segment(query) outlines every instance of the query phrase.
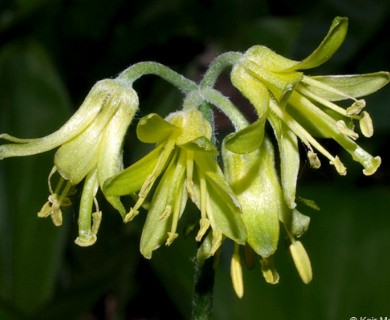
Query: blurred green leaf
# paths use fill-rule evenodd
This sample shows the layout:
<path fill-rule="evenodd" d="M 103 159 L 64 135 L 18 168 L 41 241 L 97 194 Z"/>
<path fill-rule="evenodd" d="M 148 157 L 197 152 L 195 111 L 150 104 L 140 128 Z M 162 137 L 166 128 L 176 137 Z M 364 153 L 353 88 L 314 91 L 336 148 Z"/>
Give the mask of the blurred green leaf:
<path fill-rule="evenodd" d="M 236 298 L 230 281 L 228 268 L 230 256 L 226 255 L 221 259 L 222 265 L 217 274 L 214 319 L 243 319 L 263 318 L 276 320 L 293 319 L 309 320 L 314 319 L 325 320 L 348 319 L 352 316 L 388 316 L 389 309 L 386 302 L 388 298 L 390 258 L 388 254 L 390 247 L 390 227 L 388 215 L 390 199 L 388 190 L 380 188 L 370 188 L 360 189 L 352 187 L 347 188 L 332 186 L 323 186 L 315 185 L 302 191 L 307 197 L 316 200 L 321 207 L 321 211 L 312 212 L 311 226 L 307 233 L 301 240 L 304 244 L 312 262 L 314 278 L 310 285 L 304 285 L 301 281 L 286 247 L 281 245 L 275 257 L 275 264 L 281 278 L 279 284 L 272 286 L 265 283 L 259 265 L 252 270 L 244 273 L 245 292 L 242 301 Z"/>
<path fill-rule="evenodd" d="M 16 310 L 28 314 L 32 312 L 48 299 L 52 291 L 62 255 L 63 240 L 66 227 L 55 228 L 49 220 L 38 219 L 36 214 L 44 203 L 48 194 L 47 178 L 53 164 L 52 153 L 27 158 L 7 159 L 0 162 L 0 247 L 0 297 Z M 32 42 L 24 43 L 20 42 L 7 45 L 0 52 L 0 130 L 21 137 L 39 137 L 57 129 L 69 115 L 69 102 L 66 92 L 45 51 L 39 44 Z"/>

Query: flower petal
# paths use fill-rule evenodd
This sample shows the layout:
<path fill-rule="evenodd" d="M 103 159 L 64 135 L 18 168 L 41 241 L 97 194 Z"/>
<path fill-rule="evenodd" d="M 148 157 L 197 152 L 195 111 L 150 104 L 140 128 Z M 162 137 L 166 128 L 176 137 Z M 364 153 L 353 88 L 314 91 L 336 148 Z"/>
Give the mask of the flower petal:
<path fill-rule="evenodd" d="M 249 59 L 257 64 L 263 68 L 273 72 L 281 72 L 285 70 L 291 68 L 299 62 L 284 57 L 276 53 L 270 49 L 264 46 L 259 45 L 255 45 L 248 49 L 245 53 L 245 58 Z"/>
<path fill-rule="evenodd" d="M 185 170 L 185 166 L 181 165 L 177 158 L 179 157 L 179 153 L 177 151 L 162 177 L 155 192 L 151 202 L 151 206 L 148 212 L 141 236 L 140 247 L 141 252 L 144 257 L 150 259 L 152 255 L 152 252 L 162 245 L 168 237 L 168 233 L 172 224 L 172 216 L 175 205 L 175 201 L 181 201 L 180 216 L 183 211 L 186 203 L 175 197 L 184 188 Z"/>
<path fill-rule="evenodd" d="M 348 19 L 344 17 L 336 17 L 333 21 L 329 30 L 327 34 L 320 44 L 310 55 L 300 62 L 284 71 L 289 71 L 309 69 L 314 68 L 324 63 L 332 57 L 335 52 L 339 49 L 345 38 L 347 32 L 348 24 Z"/>
<path fill-rule="evenodd" d="M 77 136 L 64 144 L 57 150 L 54 161 L 59 173 L 73 184 L 78 184 L 97 164 L 99 147 L 101 138 L 106 128 L 113 116 L 117 111 L 120 104 L 120 101 L 112 99 L 114 101 L 108 101 L 103 107 L 103 108 L 92 124 Z"/>
<path fill-rule="evenodd" d="M 298 147 L 298 140 L 296 135 L 278 118 L 277 118 L 271 114 L 269 118 L 276 136 L 279 148 L 281 173 L 280 172 L 283 191 L 285 201 L 289 208 L 294 208 L 296 205 L 295 200 L 297 179 L 300 163 L 300 157 Z"/>
<path fill-rule="evenodd" d="M 350 97 L 354 97 L 354 98 L 366 96 L 377 91 L 390 82 L 390 72 L 380 72 L 357 75 L 340 75 L 318 76 L 311 77 L 325 86 L 307 85 L 310 90 L 315 94 L 325 99 L 332 101 L 336 101 L 348 99 Z M 337 91 L 331 89 L 333 88 L 337 89 Z"/>
<path fill-rule="evenodd" d="M 170 135 L 175 132 L 180 132 L 179 128 L 165 120 L 155 113 L 151 113 L 141 119 L 138 124 L 136 130 L 138 139 L 145 143 L 158 143 L 167 140 Z"/>
<path fill-rule="evenodd" d="M 268 257 L 276 251 L 279 238 L 279 220 L 280 212 L 284 206 L 281 188 L 279 183 L 275 166 L 274 152 L 272 144 L 268 138 L 265 138 L 260 150 L 255 151 L 250 154 L 240 155 L 232 153 L 228 151 L 224 152 L 225 174 L 241 205 L 242 211 L 242 215 L 247 231 L 247 242 L 256 253 L 264 257 Z"/>
<path fill-rule="evenodd" d="M 230 134 L 225 138 L 224 145 L 226 149 L 234 153 L 241 154 L 250 153 L 254 151 L 259 148 L 263 141 L 264 135 L 264 128 L 266 117 L 262 117 L 264 118 L 259 119 L 253 123 L 241 130 L 234 133 Z"/>
<path fill-rule="evenodd" d="M 195 139 L 189 142 L 179 145 L 178 146 L 184 149 L 189 150 L 196 152 L 206 152 L 210 154 L 211 155 L 218 155 L 219 153 L 214 144 L 207 138 L 203 136 L 200 137 Z"/>
<path fill-rule="evenodd" d="M 221 171 L 215 160 L 211 155 L 203 153 L 198 153 L 194 159 L 196 164 L 197 170 L 201 171 L 206 177 L 208 197 L 208 208 L 207 212 L 212 228 L 220 232 L 229 238 L 240 244 L 244 244 L 246 239 L 246 230 L 241 215 L 240 206 L 233 192 L 225 180 Z M 199 177 L 194 177 L 194 190 L 198 200 L 200 197 L 200 186 Z M 195 176 L 199 175 L 197 171 L 195 171 Z"/>
<path fill-rule="evenodd" d="M 113 196 L 119 196 L 128 195 L 137 191 L 141 189 L 141 188 L 148 176 L 152 173 L 160 159 L 160 156 L 164 155 L 167 159 L 172 149 L 166 150 L 166 144 L 160 144 L 148 154 L 139 160 L 129 167 L 125 169 L 118 174 L 106 180 L 104 184 L 103 190 L 105 195 Z"/>
<path fill-rule="evenodd" d="M 113 176 L 123 169 L 122 150 L 124 137 L 138 107 L 138 98 L 136 93 L 133 89 L 128 88 L 123 96 L 122 101 L 117 111 L 106 128 L 100 142 L 101 147 L 100 147 L 98 163 L 97 167 L 99 184 L 101 189 L 103 189 L 104 183 L 108 178 Z M 127 213 L 117 196 L 106 196 L 107 200 L 124 216 Z"/>
<path fill-rule="evenodd" d="M 106 80 L 102 80 L 96 83 L 91 90 L 80 107 L 70 119 L 58 130 L 51 134 L 41 138 L 29 139 L 19 139 L 6 134 L 1 134 L 0 138 L 5 139 L 18 144 L 6 144 L 0 146 L 0 159 L 16 156 L 24 156 L 42 153 L 57 147 L 75 137 L 92 123 L 100 111 L 104 102 L 111 91 L 117 89 L 117 83 L 113 80 L 108 79 Z"/>
<path fill-rule="evenodd" d="M 233 68 L 231 75 L 231 79 L 232 83 L 251 103 L 255 108 L 259 119 L 262 119 L 266 117 L 268 111 L 269 101 L 269 94 L 268 90 L 265 85 L 261 82 L 254 76 L 248 73 L 244 68 L 238 65 Z"/>

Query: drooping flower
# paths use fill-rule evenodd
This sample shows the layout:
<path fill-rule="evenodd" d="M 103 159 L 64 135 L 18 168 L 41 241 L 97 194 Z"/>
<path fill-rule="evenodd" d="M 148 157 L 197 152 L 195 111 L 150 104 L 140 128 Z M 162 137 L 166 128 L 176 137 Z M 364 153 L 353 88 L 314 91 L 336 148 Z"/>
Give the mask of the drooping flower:
<path fill-rule="evenodd" d="M 32 139 L 19 139 L 6 134 L 1 134 L 0 137 L 13 143 L 0 145 L 0 159 L 11 157 L 32 155 L 44 152 L 59 147 L 55 154 L 54 166 L 49 176 L 49 186 L 50 196 L 38 214 L 39 218 L 51 216 L 53 223 L 57 226 L 62 224 L 62 213 L 61 208 L 71 205 L 70 198 L 76 185 L 85 179 L 81 197 L 78 222 L 79 226 L 79 235 L 75 242 L 81 246 L 90 246 L 96 241 L 96 235 L 101 219 L 101 214 L 95 196 L 99 187 L 101 188 L 105 180 L 118 172 L 123 168 L 122 159 L 122 145 L 125 134 L 138 108 L 138 96 L 132 88 L 125 87 L 115 80 L 105 79 L 95 84 L 78 110 L 59 130 L 45 137 Z M 106 198 L 124 215 L 125 211 L 118 198 L 110 196 Z M 58 181 L 54 190 L 51 185 L 51 179 L 55 172 L 59 173 Z M 92 214 L 92 208 L 95 203 L 96 211 Z"/>
<path fill-rule="evenodd" d="M 289 249 L 295 265 L 304 283 L 311 282 L 312 272 L 309 257 L 301 242 L 297 239 L 307 230 L 310 219 L 296 209 L 296 185 L 300 161 L 298 146 L 298 137 L 308 149 L 308 159 L 312 167 L 317 168 L 321 165 L 316 151 L 324 155 L 342 176 L 347 170 L 338 157 L 331 154 L 315 138 L 331 138 L 341 145 L 357 161 L 363 165 L 365 175 L 372 175 L 380 165 L 381 157 L 373 157 L 359 146 L 355 141 L 359 136 L 354 130 L 353 123 L 356 119 L 359 123 L 361 132 L 366 138 L 373 135 L 373 125 L 369 115 L 364 109 L 366 101 L 359 99 L 378 90 L 389 82 L 389 72 L 382 72 L 360 75 L 332 76 L 307 76 L 301 71 L 317 67 L 324 63 L 333 55 L 343 42 L 347 29 L 347 18 L 335 18 L 328 33 L 317 49 L 305 59 L 299 62 L 285 58 L 262 46 L 254 46 L 242 55 L 231 71 L 232 84 L 254 105 L 259 119 L 245 128 L 226 137 L 223 146 L 223 154 L 225 174 L 242 207 L 242 214 L 247 230 L 246 260 L 255 253 L 261 257 L 261 269 L 267 282 L 276 283 L 279 279 L 272 258 L 277 246 L 279 235 L 279 220 L 283 225 L 287 238 L 290 243 Z M 271 123 L 278 144 L 280 165 L 280 178 L 275 166 L 273 146 L 265 135 L 265 126 L 267 120 Z M 232 277 L 240 277 L 239 257 L 236 249 L 232 259 Z M 345 109 L 334 102 L 351 99 L 353 104 Z M 232 279 L 239 296 L 243 294 L 240 280 Z"/>
<path fill-rule="evenodd" d="M 280 279 L 273 263 L 273 256 L 277 249 L 280 236 L 280 225 L 284 226 L 284 232 L 293 249 L 292 256 L 303 281 L 307 284 L 312 278 L 310 261 L 306 253 L 305 259 L 301 259 L 302 254 L 297 256 L 296 252 L 306 252 L 302 244 L 298 245 L 300 250 L 295 250 L 297 241 L 295 237 L 299 237 L 307 230 L 310 218 L 302 214 L 295 208 L 289 208 L 285 201 L 276 166 L 273 144 L 265 133 L 258 134 L 259 130 L 263 124 L 259 120 L 244 129 L 229 135 L 224 139 L 222 150 L 225 176 L 241 205 L 243 220 L 247 230 L 247 242 L 245 248 L 245 260 L 252 260 L 253 255 L 260 256 L 261 267 L 265 280 L 269 283 L 276 284 Z M 235 251 L 232 257 L 231 270 L 232 281 L 236 292 L 240 298 L 243 294 L 243 282 L 240 278 L 241 270 L 237 244 Z M 253 264 L 249 261 L 248 265 Z"/>
<path fill-rule="evenodd" d="M 301 71 L 314 68 L 326 62 L 337 50 L 344 40 L 347 30 L 347 19 L 336 17 L 333 22 L 328 33 L 317 49 L 302 61 L 294 61 L 283 57 L 263 46 L 255 46 L 249 49 L 235 66 L 231 74 L 232 83 L 247 97 L 257 110 L 260 118 L 265 117 L 269 120 L 275 131 L 279 145 L 290 145 L 295 143 L 296 135 L 308 149 L 308 158 L 312 166 L 316 168 L 320 166 L 320 161 L 315 151 L 319 152 L 325 156 L 341 175 L 346 175 L 346 169 L 339 157 L 330 154 L 314 137 L 331 138 L 343 147 L 354 159 L 363 165 L 365 175 L 372 175 L 380 165 L 381 161 L 380 157 L 374 157 L 360 147 L 355 141 L 359 136 L 354 130 L 353 121 L 357 120 L 360 125 L 360 131 L 364 136 L 369 137 L 374 133 L 371 119 L 368 113 L 364 111 L 365 101 L 359 98 L 370 94 L 378 90 L 389 82 L 389 72 L 381 72 L 359 75 L 329 76 L 307 76 Z M 336 101 L 352 99 L 352 105 L 345 109 L 335 103 Z M 290 197 L 290 205 L 294 206 L 293 192 L 290 185 L 290 191 L 286 191 L 286 196 Z M 285 156 L 281 153 L 282 171 L 286 171 L 288 160 L 284 161 Z M 283 188 L 291 183 L 284 178 L 282 173 Z"/>
<path fill-rule="evenodd" d="M 152 252 L 164 243 L 170 245 L 178 235 L 177 231 L 179 220 L 185 208 L 189 196 L 200 210 L 199 229 L 196 236 L 197 241 L 203 241 L 203 247 L 207 247 L 207 256 L 213 255 L 219 247 L 224 236 L 228 237 L 241 244 L 245 243 L 246 233 L 245 228 L 241 218 L 240 207 L 231 189 L 225 180 L 215 158 L 218 153 L 215 147 L 211 141 L 212 129 L 209 123 L 197 109 L 188 109 L 170 114 L 165 120 L 156 114 L 149 114 L 140 120 L 137 127 L 137 136 L 143 142 L 157 144 L 154 150 L 126 169 L 106 182 L 104 189 L 105 195 L 122 196 L 138 192 L 138 200 L 126 216 L 125 221 L 131 220 L 139 211 L 155 184 L 157 184 L 148 211 L 141 238 L 140 251 L 147 258 L 151 258 Z"/>

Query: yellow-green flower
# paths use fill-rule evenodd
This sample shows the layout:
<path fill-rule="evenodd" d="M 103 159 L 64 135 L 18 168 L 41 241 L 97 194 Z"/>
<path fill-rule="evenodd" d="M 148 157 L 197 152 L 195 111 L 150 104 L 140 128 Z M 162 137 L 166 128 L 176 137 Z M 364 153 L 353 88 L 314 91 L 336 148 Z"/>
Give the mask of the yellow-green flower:
<path fill-rule="evenodd" d="M 266 117 L 271 123 L 276 133 L 279 145 L 295 143 L 294 141 L 283 142 L 287 139 L 293 139 L 295 135 L 304 143 L 308 151 L 308 159 L 313 167 L 320 167 L 320 162 L 315 151 L 316 150 L 325 156 L 341 175 L 346 174 L 346 169 L 338 157 L 330 154 L 314 137 L 332 138 L 351 154 L 354 160 L 360 162 L 364 168 L 363 172 L 367 175 L 373 174 L 380 165 L 381 159 L 377 157 L 373 157 L 359 146 L 355 141 L 360 135 L 354 131 L 353 121 L 357 120 L 360 125 L 360 131 L 364 136 L 369 137 L 374 133 L 371 119 L 368 113 L 364 111 L 365 101 L 357 99 L 375 92 L 389 82 L 389 72 L 381 72 L 359 75 L 329 76 L 307 76 L 301 71 L 314 68 L 326 62 L 337 50 L 344 40 L 347 30 L 347 19 L 337 17 L 333 22 L 328 33 L 317 49 L 302 61 L 295 61 L 282 57 L 264 46 L 254 46 L 246 52 L 232 70 L 231 78 L 234 85 L 248 98 L 258 111 L 259 117 Z M 352 100 L 352 105 L 345 109 L 334 102 L 348 99 Z M 285 165 L 282 153 L 282 172 Z M 290 198 L 291 206 L 295 205 L 294 200 Z M 284 188 L 290 182 L 283 181 Z M 287 197 L 292 195 L 287 192 Z"/>
<path fill-rule="evenodd" d="M 165 120 L 155 114 L 147 115 L 139 121 L 137 128 L 137 136 L 144 143 L 157 143 L 156 148 L 140 160 L 106 182 L 104 189 L 105 195 L 122 196 L 138 192 L 138 200 L 127 215 L 125 221 L 131 220 L 138 212 L 154 185 L 157 179 L 159 179 L 151 201 L 141 238 L 140 251 L 146 258 L 150 258 L 153 251 L 164 243 L 170 245 L 178 235 L 177 231 L 179 220 L 185 208 L 188 195 L 200 210 L 199 230 L 196 236 L 196 240 L 207 244 L 207 256 L 213 255 L 220 245 L 224 236 L 228 237 L 241 244 L 245 243 L 246 233 L 241 217 L 239 204 L 226 181 L 215 159 L 218 153 L 210 139 L 212 135 L 212 129 L 209 123 L 197 109 L 189 109 L 170 114 Z"/>
<path fill-rule="evenodd" d="M 310 261 L 306 253 L 304 260 L 295 252 L 305 252 L 302 244 L 297 245 L 296 237 L 300 237 L 307 229 L 310 219 L 302 214 L 295 208 L 288 208 L 276 168 L 273 144 L 267 136 L 258 133 L 263 125 L 262 121 L 258 120 L 244 129 L 229 135 L 224 139 L 222 151 L 224 166 L 224 172 L 227 180 L 241 205 L 243 220 L 247 230 L 247 243 L 245 249 L 246 260 L 253 260 L 252 255 L 260 255 L 261 267 L 266 282 L 275 284 L 279 281 L 279 276 L 273 263 L 273 256 L 277 249 L 280 236 L 280 225 L 282 225 L 293 250 L 292 256 L 295 262 L 299 262 L 297 267 L 302 279 L 307 284 L 312 278 Z M 243 295 L 243 283 L 241 273 L 241 264 L 237 244 L 232 258 L 231 269 L 232 283 L 239 298 Z M 294 250 L 297 246 L 299 250 Z"/>
<path fill-rule="evenodd" d="M 61 208 L 71 204 L 69 197 L 73 192 L 75 186 L 85 179 L 81 199 L 78 223 L 79 227 L 79 235 L 75 242 L 81 246 L 87 246 L 93 244 L 96 240 L 96 235 L 101 219 L 101 214 L 95 198 L 98 188 L 102 186 L 107 178 L 117 173 L 123 168 L 122 159 L 122 143 L 127 129 L 131 122 L 138 107 L 138 97 L 134 90 L 123 86 L 114 80 L 107 79 L 97 82 L 91 90 L 79 109 L 59 130 L 43 138 L 29 139 L 19 139 L 6 134 L 0 135 L 0 137 L 13 143 L 0 145 L 0 159 L 11 157 L 32 155 L 44 152 L 59 147 L 55 154 L 54 166 L 49 176 L 50 197 L 38 214 L 39 217 L 51 217 L 55 225 L 62 225 L 62 215 Z M 114 206 L 124 214 L 124 210 L 118 198 L 112 197 L 106 197 Z M 58 171 L 59 178 L 55 188 L 50 185 L 53 174 Z M 92 213 L 92 208 L 95 203 L 96 212 Z"/>

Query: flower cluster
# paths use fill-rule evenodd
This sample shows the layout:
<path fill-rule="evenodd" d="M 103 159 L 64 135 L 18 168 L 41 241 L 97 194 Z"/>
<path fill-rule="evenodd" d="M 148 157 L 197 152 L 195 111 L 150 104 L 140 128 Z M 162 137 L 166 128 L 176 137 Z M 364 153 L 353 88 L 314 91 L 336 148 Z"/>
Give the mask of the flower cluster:
<path fill-rule="evenodd" d="M 108 202 L 122 215 L 124 222 L 129 222 L 142 211 L 148 211 L 139 244 L 143 257 L 152 258 L 152 252 L 164 244 L 170 245 L 179 235 L 187 203 L 189 198 L 199 210 L 195 238 L 199 245 L 197 259 L 200 264 L 217 252 L 226 238 L 234 241 L 234 250 L 231 261 L 231 275 L 234 288 L 239 298 L 244 294 L 240 248 L 243 248 L 248 265 L 259 255 L 263 276 L 268 283 L 277 283 L 279 279 L 273 260 L 282 233 L 287 239 L 291 255 L 303 283 L 309 283 L 313 277 L 309 258 L 299 238 L 308 230 L 310 218 L 297 210 L 296 193 L 298 171 L 300 166 L 299 141 L 305 146 L 309 163 L 314 168 L 319 168 L 321 164 L 318 153 L 327 158 L 341 176 L 346 174 L 346 168 L 337 155 L 333 155 L 320 143 L 319 138 L 331 138 L 363 165 L 365 175 L 372 175 L 380 167 L 381 157 L 373 157 L 356 143 L 359 135 L 354 128 L 354 122 L 358 122 L 361 134 L 367 138 L 373 135 L 372 120 L 361 97 L 377 91 L 389 82 L 389 72 L 382 72 L 360 75 L 328 76 L 307 76 L 302 71 L 322 65 L 336 52 L 345 38 L 347 27 L 347 18 L 335 18 L 327 35 L 317 48 L 304 60 L 296 61 L 285 58 L 263 46 L 254 46 L 244 53 L 228 53 L 217 58 L 199 85 L 158 63 L 146 62 L 131 66 L 115 79 L 99 81 L 92 89 L 79 109 L 61 129 L 45 137 L 33 139 L 19 139 L 3 133 L 0 137 L 10 142 L 0 146 L 0 159 L 37 154 L 56 148 L 54 166 L 49 175 L 49 199 L 38 213 L 39 217 L 51 217 L 56 226 L 62 223 L 62 207 L 70 206 L 75 187 L 83 181 L 78 221 L 79 235 L 75 241 L 80 247 L 94 244 L 102 215 L 96 199 L 97 190 L 101 190 Z M 152 151 L 125 169 L 122 158 L 124 137 L 138 109 L 138 97 L 132 86 L 135 80 L 148 73 L 159 75 L 179 88 L 185 95 L 182 109 L 176 110 L 164 118 L 154 113 L 146 115 L 138 121 L 136 131 L 139 141 L 155 145 Z M 230 100 L 212 87 L 225 66 L 232 66 L 231 81 L 241 94 L 248 99 L 257 112 L 257 119 L 250 124 Z M 216 128 L 210 110 L 211 104 L 229 116 L 236 130 L 223 138 L 220 151 L 215 143 Z M 127 211 L 120 198 L 129 195 L 135 199 L 133 205 Z M 273 144 L 265 127 L 269 124 L 273 130 L 277 146 Z M 341 100 L 351 100 L 351 106 L 344 108 L 336 103 Z M 53 175 L 58 172 L 58 181 L 53 189 L 51 182 Z"/>

